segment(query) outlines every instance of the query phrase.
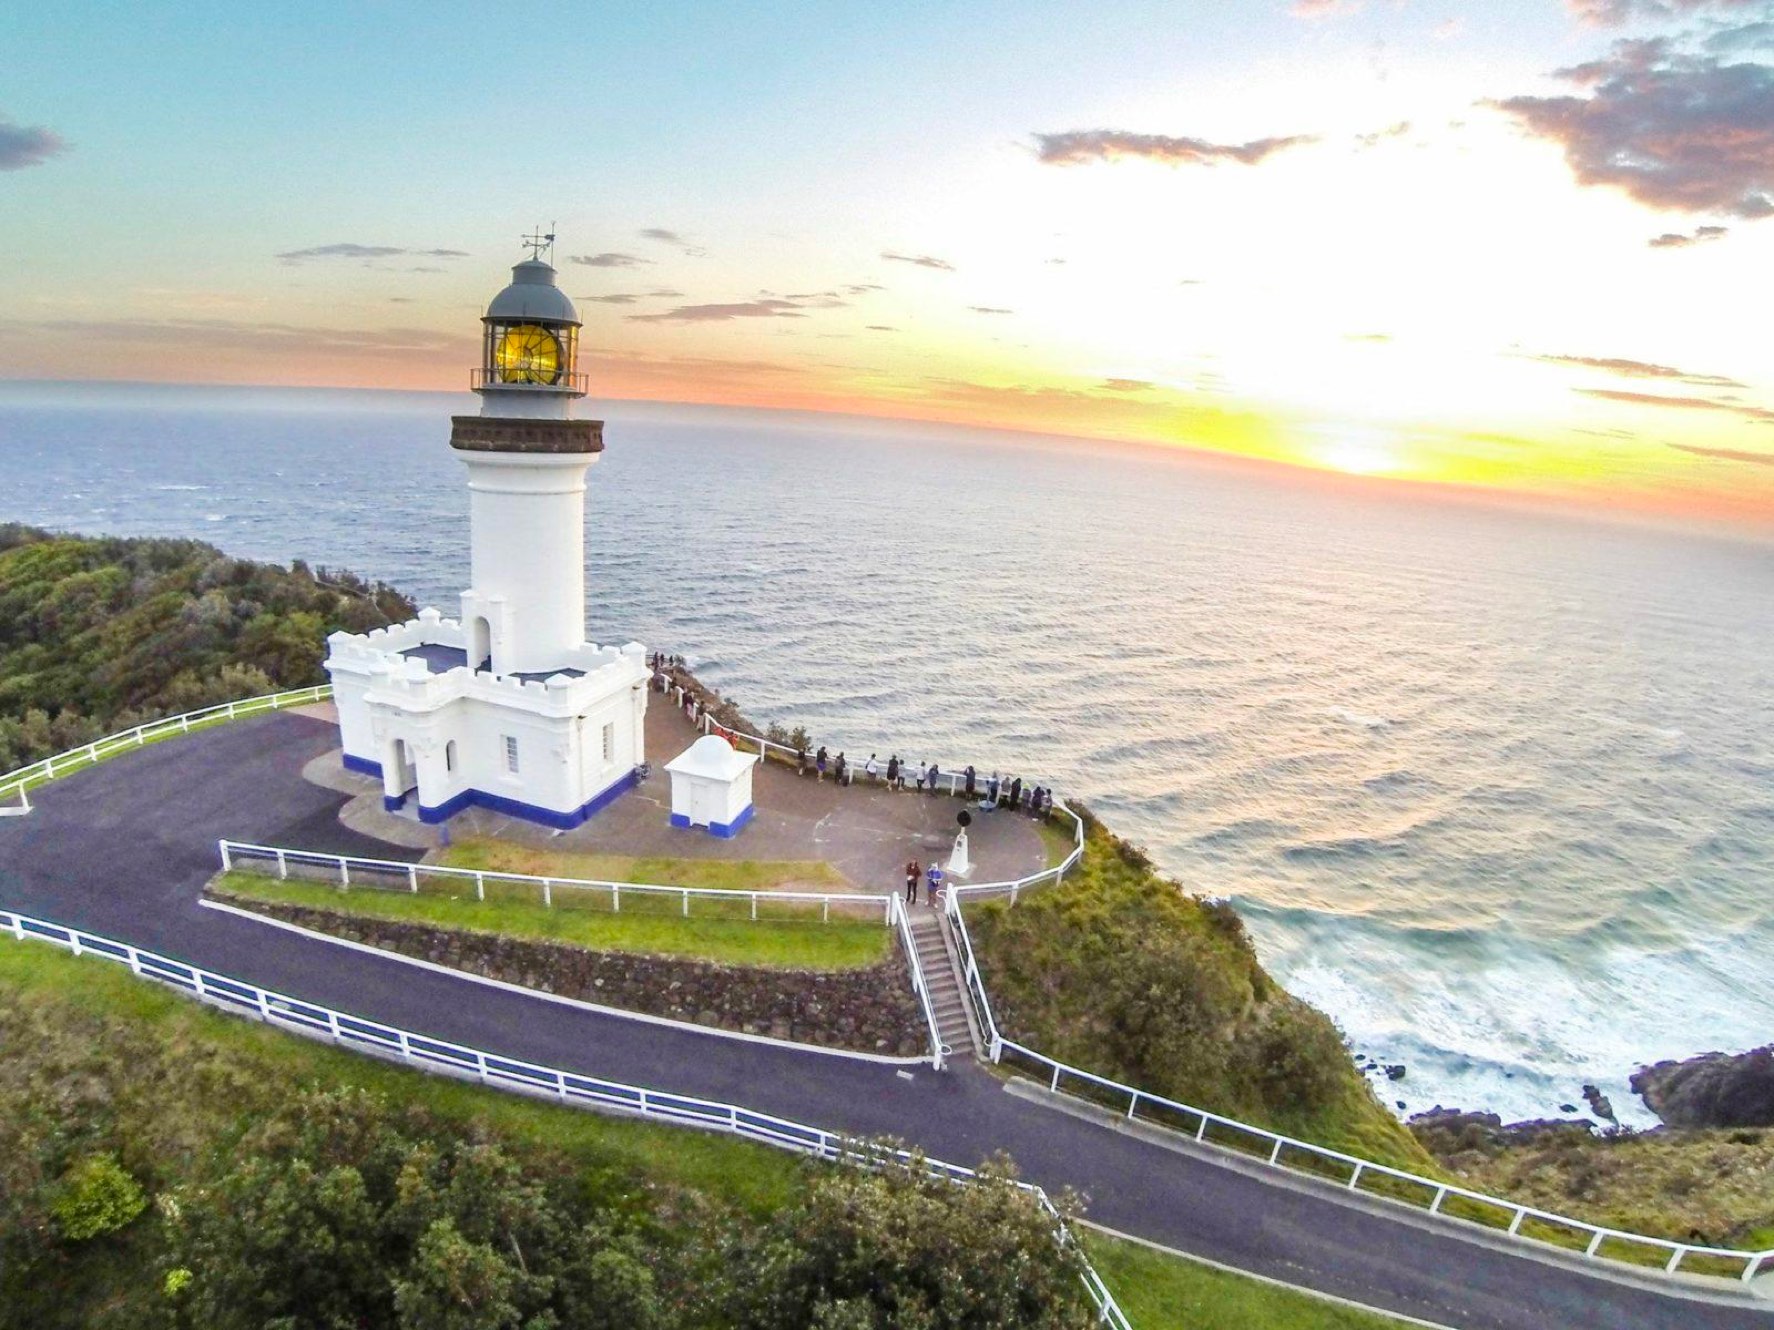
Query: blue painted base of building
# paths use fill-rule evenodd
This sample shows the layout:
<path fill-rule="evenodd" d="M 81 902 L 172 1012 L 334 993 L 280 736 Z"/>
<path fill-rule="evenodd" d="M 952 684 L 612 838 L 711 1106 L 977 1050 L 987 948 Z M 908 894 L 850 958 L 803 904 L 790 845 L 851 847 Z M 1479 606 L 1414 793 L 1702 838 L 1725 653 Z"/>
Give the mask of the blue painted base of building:
<path fill-rule="evenodd" d="M 469 789 L 438 806 L 419 805 L 418 812 L 421 821 L 430 824 L 441 823 L 472 805 L 562 830 L 575 828 L 638 783 L 638 771 L 630 771 L 576 810 L 564 812 L 544 808 L 480 790 Z M 342 758 L 346 769 L 379 779 L 384 771 L 380 763 L 346 753 Z M 383 795 L 385 810 L 394 811 L 404 806 L 408 796 Z M 750 815 L 750 808 L 729 829 L 715 833 L 731 836 Z"/>
<path fill-rule="evenodd" d="M 638 772 L 630 771 L 577 809 L 565 812 L 549 809 L 475 789 L 466 790 L 441 805 L 433 806 L 419 805 L 420 821 L 430 824 L 440 823 L 470 806 L 479 807 L 566 831 L 580 825 L 638 783 Z"/>
<path fill-rule="evenodd" d="M 748 804 L 730 823 L 710 823 L 706 828 L 709 834 L 728 839 L 733 838 L 754 816 L 756 806 Z M 670 816 L 670 826 L 687 829 L 693 825 L 688 816 L 672 812 Z"/>

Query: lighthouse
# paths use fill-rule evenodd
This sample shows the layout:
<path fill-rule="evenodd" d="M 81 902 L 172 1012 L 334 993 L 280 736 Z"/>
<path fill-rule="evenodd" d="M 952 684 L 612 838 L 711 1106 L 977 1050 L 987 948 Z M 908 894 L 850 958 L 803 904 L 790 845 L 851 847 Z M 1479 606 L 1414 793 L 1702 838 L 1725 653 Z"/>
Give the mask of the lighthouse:
<path fill-rule="evenodd" d="M 530 256 L 512 267 L 512 281 L 491 300 L 482 319 L 482 364 L 472 372 L 471 386 L 482 400 L 479 414 L 452 417 L 450 447 L 467 468 L 472 585 L 461 594 L 459 619 L 428 607 L 412 622 L 365 634 L 333 633 L 325 666 L 333 680 L 344 765 L 382 780 L 384 806 L 437 823 L 474 804 L 562 828 L 576 826 L 632 785 L 643 763 L 647 672 L 643 645 L 597 646 L 585 640 L 584 524 L 588 473 L 603 451 L 602 422 L 573 418 L 588 379 L 577 367 L 580 320 L 548 261 L 553 235 L 529 236 Z"/>

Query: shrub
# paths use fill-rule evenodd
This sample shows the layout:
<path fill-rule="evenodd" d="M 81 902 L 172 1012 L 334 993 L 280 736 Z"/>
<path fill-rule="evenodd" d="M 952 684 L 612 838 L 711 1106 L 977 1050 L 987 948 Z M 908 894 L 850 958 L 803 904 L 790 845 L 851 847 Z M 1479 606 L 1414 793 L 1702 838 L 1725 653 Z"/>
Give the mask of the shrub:
<path fill-rule="evenodd" d="M 60 1233 L 68 1241 L 81 1242 L 121 1229 L 138 1217 L 148 1205 L 142 1186 L 108 1153 L 89 1156 L 75 1164 L 63 1178 L 50 1208 Z"/>

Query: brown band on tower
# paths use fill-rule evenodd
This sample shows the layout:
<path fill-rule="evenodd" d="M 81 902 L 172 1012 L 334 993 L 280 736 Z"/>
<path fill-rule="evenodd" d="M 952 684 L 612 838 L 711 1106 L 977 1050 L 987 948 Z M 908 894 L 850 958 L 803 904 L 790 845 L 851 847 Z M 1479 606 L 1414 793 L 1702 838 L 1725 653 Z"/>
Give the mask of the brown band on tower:
<path fill-rule="evenodd" d="M 602 421 L 521 419 L 472 416 L 453 416 L 451 447 L 463 451 L 550 454 L 597 453 L 603 450 Z"/>

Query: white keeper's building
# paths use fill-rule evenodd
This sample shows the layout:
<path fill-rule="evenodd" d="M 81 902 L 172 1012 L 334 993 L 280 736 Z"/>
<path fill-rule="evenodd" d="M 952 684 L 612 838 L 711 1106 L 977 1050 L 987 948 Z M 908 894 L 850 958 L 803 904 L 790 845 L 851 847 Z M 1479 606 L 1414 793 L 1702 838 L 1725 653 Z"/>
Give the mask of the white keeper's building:
<path fill-rule="evenodd" d="M 468 469 L 473 586 L 462 593 L 459 619 L 428 608 L 409 623 L 360 635 L 334 633 L 325 664 L 333 684 L 346 767 L 382 778 L 385 807 L 398 809 L 413 801 L 420 820 L 436 823 L 473 804 L 563 828 L 577 825 L 633 784 L 643 760 L 649 672 L 643 645 L 598 646 L 584 640 L 584 532 L 585 475 L 603 449 L 602 422 L 573 420 L 572 403 L 585 394 L 585 376 L 576 371 L 579 318 L 537 246 L 537 255 L 513 267 L 513 282 L 495 297 L 484 315 L 483 362 L 472 383 L 482 402 L 480 415 L 454 417 L 451 445 Z"/>

